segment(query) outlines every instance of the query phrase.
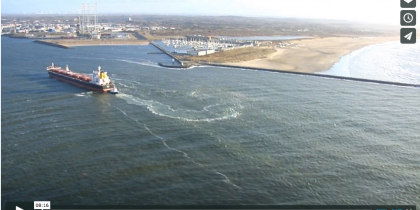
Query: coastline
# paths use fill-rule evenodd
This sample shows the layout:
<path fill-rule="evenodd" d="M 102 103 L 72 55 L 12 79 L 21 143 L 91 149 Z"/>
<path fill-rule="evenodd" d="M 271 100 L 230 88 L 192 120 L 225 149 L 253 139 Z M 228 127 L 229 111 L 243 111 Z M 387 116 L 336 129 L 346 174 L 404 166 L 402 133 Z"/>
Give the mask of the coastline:
<path fill-rule="evenodd" d="M 353 81 L 366 82 L 379 84 L 394 85 L 406 87 L 409 87 L 420 88 L 420 84 L 415 84 L 402 82 L 386 81 L 382 80 L 370 79 L 354 77 L 342 76 L 326 74 L 318 74 L 303 72 L 290 71 L 282 70 L 278 70 L 262 68 L 254 67 L 244 67 L 232 65 L 220 64 L 213 63 L 210 63 L 206 64 L 201 64 L 207 66 L 212 66 L 228 68 L 241 69 L 259 71 L 274 72 L 290 74 L 295 75 L 300 75 L 318 77 L 329 78 L 346 80 Z"/>
<path fill-rule="evenodd" d="M 342 57 L 339 62 L 335 63 L 329 70 L 315 73 L 318 74 L 331 75 L 362 78 L 398 82 L 416 84 L 420 84 L 420 76 L 416 67 L 420 64 L 418 61 L 417 56 L 420 51 L 420 47 L 413 45 L 403 46 L 399 41 L 391 41 L 367 46 L 352 52 L 352 53 Z"/>
<path fill-rule="evenodd" d="M 384 43 L 386 42 L 399 40 L 399 37 L 361 37 L 357 38 L 349 37 L 331 37 L 327 38 L 319 38 L 304 40 L 296 40 L 290 41 L 290 44 L 295 44 L 295 47 L 281 48 L 276 48 L 276 52 L 269 55 L 265 58 L 238 62 L 227 62 L 222 64 L 234 66 L 258 68 L 298 72 L 311 73 L 327 71 L 344 56 L 348 55 L 355 51 L 367 46 Z"/>
<path fill-rule="evenodd" d="M 49 41 L 37 40 L 33 40 L 33 42 L 41 44 L 48 45 L 56 47 L 63 48 L 67 49 L 70 48 L 70 47 L 62 45 Z"/>
<path fill-rule="evenodd" d="M 148 45 L 150 41 L 144 40 L 34 40 L 34 42 L 41 44 L 49 45 L 57 47 L 66 48 L 68 48 L 80 46 L 99 46 L 106 45 L 104 46 L 114 45 Z"/>
<path fill-rule="evenodd" d="M 209 63 L 229 66 L 234 67 L 240 67 L 278 71 L 309 73 L 321 73 L 329 70 L 344 57 L 353 53 L 365 47 L 392 41 L 397 41 L 399 37 L 330 37 L 326 38 L 319 38 L 295 40 L 284 40 L 280 42 L 291 44 L 289 46 L 281 48 L 277 47 L 259 47 L 259 49 L 268 49 L 274 52 L 265 55 L 264 57 L 260 56 L 256 60 L 250 56 L 247 60 L 237 61 L 234 57 L 228 56 L 230 60 L 222 61 L 227 57 L 205 62 L 195 61 L 202 64 Z M 155 44 L 146 40 L 35 40 L 34 42 L 62 48 L 68 48 L 80 46 L 121 45 L 146 45 L 150 43 Z M 182 58 L 180 59 L 176 57 L 176 60 L 181 63 Z M 171 53 L 166 52 L 169 56 L 174 57 Z M 165 51 L 156 47 L 160 50 L 165 53 Z"/>
<path fill-rule="evenodd" d="M 352 57 L 356 56 L 362 52 L 362 51 L 370 48 L 373 46 L 387 43 L 391 43 L 389 42 L 383 42 L 385 43 L 380 43 L 376 44 L 368 45 L 356 50 L 355 50 L 348 54 L 344 56 L 343 56 L 327 70 L 323 71 L 315 72 L 315 74 L 319 74 L 334 75 L 341 76 L 352 77 L 350 73 L 348 71 L 348 66 Z"/>

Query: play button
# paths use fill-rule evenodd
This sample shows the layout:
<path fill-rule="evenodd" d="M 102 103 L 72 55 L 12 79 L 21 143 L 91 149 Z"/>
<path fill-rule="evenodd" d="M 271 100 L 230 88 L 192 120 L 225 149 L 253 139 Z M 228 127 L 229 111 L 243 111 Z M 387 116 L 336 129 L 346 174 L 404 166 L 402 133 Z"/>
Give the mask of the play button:
<path fill-rule="evenodd" d="M 16 210 L 23 210 L 23 209 L 17 206 L 16 205 Z"/>

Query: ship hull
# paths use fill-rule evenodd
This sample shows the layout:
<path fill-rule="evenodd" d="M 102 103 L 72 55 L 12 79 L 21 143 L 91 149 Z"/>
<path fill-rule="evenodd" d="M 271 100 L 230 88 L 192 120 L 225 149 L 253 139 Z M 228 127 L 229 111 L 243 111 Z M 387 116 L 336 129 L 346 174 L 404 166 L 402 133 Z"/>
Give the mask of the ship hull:
<path fill-rule="evenodd" d="M 108 92 L 114 88 L 114 84 L 109 84 L 101 86 L 99 85 L 88 82 L 82 80 L 58 73 L 52 71 L 48 71 L 48 73 L 50 77 L 69 84 L 82 88 L 94 91 Z"/>

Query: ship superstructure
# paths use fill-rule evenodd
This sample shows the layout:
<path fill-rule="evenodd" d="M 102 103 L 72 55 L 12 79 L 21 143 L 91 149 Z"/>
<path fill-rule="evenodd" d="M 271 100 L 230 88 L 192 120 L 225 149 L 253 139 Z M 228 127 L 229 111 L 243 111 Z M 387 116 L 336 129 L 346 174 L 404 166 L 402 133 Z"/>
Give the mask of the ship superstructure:
<path fill-rule="evenodd" d="M 91 90 L 98 91 L 108 92 L 116 87 L 115 86 L 108 76 L 106 72 L 101 70 L 101 68 L 99 65 L 97 70 L 94 70 L 92 74 L 87 74 L 77 73 L 70 70 L 68 66 L 66 66 L 66 69 L 63 69 L 54 65 L 52 62 L 51 66 L 47 67 L 47 71 L 50 77 L 54 78 L 61 81 L 80 87 Z"/>

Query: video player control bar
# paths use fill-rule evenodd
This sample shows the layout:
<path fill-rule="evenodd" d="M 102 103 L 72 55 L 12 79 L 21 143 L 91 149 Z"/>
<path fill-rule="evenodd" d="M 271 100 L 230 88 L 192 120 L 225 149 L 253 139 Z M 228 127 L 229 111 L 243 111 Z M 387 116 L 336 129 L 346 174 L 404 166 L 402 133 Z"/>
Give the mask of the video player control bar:
<path fill-rule="evenodd" d="M 249 209 L 258 210 L 302 210 L 306 209 L 321 210 L 345 210 L 349 209 L 362 210 L 417 210 L 415 205 L 55 205 L 54 202 L 44 203 L 38 201 L 38 205 L 35 209 L 35 202 L 6 202 L 6 210 L 21 210 L 48 209 L 57 210 L 61 209 L 66 210 L 75 209 L 73 210 L 88 209 L 127 209 L 150 210 L 162 210 L 166 209 L 181 210 L 185 209 L 188 210 L 199 210 L 203 209 L 208 210 L 233 209 L 238 210 L 251 210 Z"/>

